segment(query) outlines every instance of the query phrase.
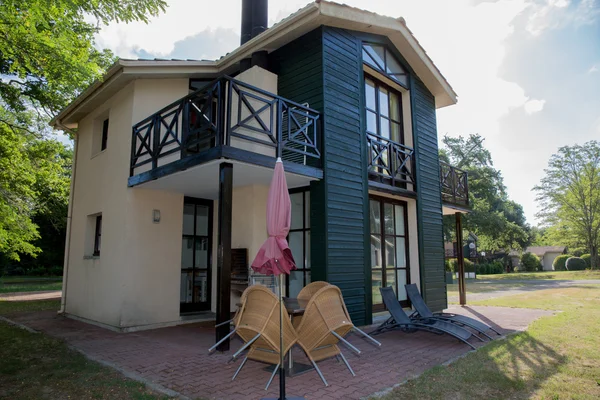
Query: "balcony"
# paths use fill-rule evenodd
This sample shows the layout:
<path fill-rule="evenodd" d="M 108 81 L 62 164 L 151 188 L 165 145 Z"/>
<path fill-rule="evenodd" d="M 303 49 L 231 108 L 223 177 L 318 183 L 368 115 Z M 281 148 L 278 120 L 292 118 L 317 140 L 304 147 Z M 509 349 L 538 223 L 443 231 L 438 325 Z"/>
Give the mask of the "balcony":
<path fill-rule="evenodd" d="M 440 174 L 442 198 L 443 203 L 459 208 L 464 208 L 468 209 L 470 206 L 469 202 L 468 183 L 468 173 L 465 171 L 440 161 Z"/>
<path fill-rule="evenodd" d="M 277 157 L 282 157 L 287 172 L 316 179 L 322 178 L 320 145 L 319 136 L 320 114 L 306 105 L 299 104 L 230 77 L 223 77 L 208 84 L 203 88 L 180 99 L 134 125 L 132 129 L 132 141 L 129 186 L 134 186 L 214 160 L 227 159 L 263 167 L 272 168 Z"/>
<path fill-rule="evenodd" d="M 366 135 L 368 154 L 368 173 L 370 185 L 378 189 L 385 190 L 391 188 L 402 191 L 415 192 L 414 155 L 414 149 L 387 138 L 367 132 Z"/>

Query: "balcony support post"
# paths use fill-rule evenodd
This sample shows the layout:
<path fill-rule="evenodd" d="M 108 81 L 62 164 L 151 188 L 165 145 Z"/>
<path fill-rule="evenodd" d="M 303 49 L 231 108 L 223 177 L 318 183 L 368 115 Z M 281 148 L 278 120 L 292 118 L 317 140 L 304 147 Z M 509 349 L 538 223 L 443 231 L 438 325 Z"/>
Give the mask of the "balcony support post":
<path fill-rule="evenodd" d="M 466 285 L 465 280 L 464 257 L 463 246 L 462 223 L 462 215 L 459 211 L 455 213 L 456 223 L 456 229 L 457 251 L 458 276 L 459 292 L 459 302 L 461 306 L 466 305 Z"/>
<path fill-rule="evenodd" d="M 231 319 L 231 306 L 230 302 L 231 280 L 231 259 L 232 237 L 232 219 L 233 165 L 230 163 L 221 163 L 219 169 L 219 188 L 218 211 L 218 241 L 217 264 L 217 305 L 216 326 Z M 230 332 L 230 324 L 224 324 L 216 328 L 216 341 L 218 342 L 226 337 Z M 230 341 L 226 340 L 217 347 L 218 351 L 225 351 L 229 350 Z"/>

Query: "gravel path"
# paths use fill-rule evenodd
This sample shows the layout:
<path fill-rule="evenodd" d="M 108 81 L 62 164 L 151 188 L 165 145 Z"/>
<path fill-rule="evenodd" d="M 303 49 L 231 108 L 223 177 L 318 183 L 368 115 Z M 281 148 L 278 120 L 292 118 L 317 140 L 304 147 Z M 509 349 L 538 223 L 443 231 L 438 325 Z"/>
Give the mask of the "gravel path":
<path fill-rule="evenodd" d="M 59 291 L 46 291 L 24 292 L 18 292 L 4 293 L 0 294 L 0 301 L 22 301 L 43 300 L 60 298 L 63 291 L 57 290 Z"/>
<path fill-rule="evenodd" d="M 596 284 L 600 284 L 600 280 L 596 279 L 594 280 L 508 280 L 501 282 L 494 280 L 483 281 L 476 283 L 480 287 L 488 284 L 500 285 L 498 284 L 506 285 L 506 289 L 496 290 L 488 292 L 467 294 L 467 302 L 483 300 L 519 294 L 541 290 L 565 287 L 575 287 L 583 285 Z M 458 295 L 448 295 L 448 303 L 459 303 Z M 467 293 L 469 287 L 469 283 L 467 283 Z M 519 286 L 514 286 L 513 284 L 518 284 Z"/>

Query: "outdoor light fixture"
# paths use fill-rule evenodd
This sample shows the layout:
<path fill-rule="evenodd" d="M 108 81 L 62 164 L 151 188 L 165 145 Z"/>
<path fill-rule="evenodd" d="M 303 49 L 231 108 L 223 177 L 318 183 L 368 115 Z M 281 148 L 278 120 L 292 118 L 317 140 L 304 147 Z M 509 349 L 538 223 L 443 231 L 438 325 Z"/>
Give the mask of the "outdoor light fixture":
<path fill-rule="evenodd" d="M 156 209 L 154 209 L 153 212 L 153 223 L 157 223 L 156 224 L 160 223 L 161 215 L 160 210 Z"/>

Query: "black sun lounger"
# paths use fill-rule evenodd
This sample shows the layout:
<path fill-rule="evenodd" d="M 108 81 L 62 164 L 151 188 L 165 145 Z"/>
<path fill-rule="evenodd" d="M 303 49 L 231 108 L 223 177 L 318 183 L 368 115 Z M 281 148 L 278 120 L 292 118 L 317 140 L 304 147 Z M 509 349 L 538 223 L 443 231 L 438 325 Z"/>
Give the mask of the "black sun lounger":
<path fill-rule="evenodd" d="M 445 333 L 456 338 L 475 349 L 476 348 L 467 341 L 473 334 L 467 330 L 457 325 L 448 322 L 440 321 L 427 321 L 411 320 L 406 314 L 399 303 L 393 290 L 391 287 L 381 287 L 380 291 L 385 305 L 390 314 L 390 318 L 378 327 L 372 334 L 377 334 L 388 330 L 399 329 L 405 331 L 418 330 L 422 330 L 440 334 Z"/>
<path fill-rule="evenodd" d="M 412 319 L 431 320 L 448 322 L 462 327 L 465 326 L 473 329 L 486 336 L 489 340 L 493 339 L 485 332 L 491 330 L 500 336 L 500 333 L 489 325 L 475 319 L 465 316 L 452 314 L 438 313 L 433 313 L 426 304 L 415 284 L 407 284 L 405 286 L 407 294 L 416 312 L 411 317 Z"/>

